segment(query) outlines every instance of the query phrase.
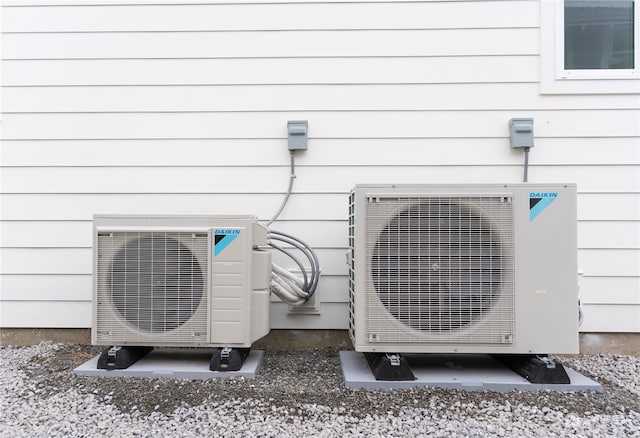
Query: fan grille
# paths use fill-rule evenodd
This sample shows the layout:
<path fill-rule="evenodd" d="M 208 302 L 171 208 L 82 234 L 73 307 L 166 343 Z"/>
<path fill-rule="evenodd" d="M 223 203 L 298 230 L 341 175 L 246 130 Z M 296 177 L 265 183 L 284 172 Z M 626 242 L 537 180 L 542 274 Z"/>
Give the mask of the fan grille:
<path fill-rule="evenodd" d="M 206 334 L 207 322 L 206 316 L 207 298 L 207 258 L 208 234 L 157 232 L 142 233 L 134 232 L 118 232 L 98 235 L 99 254 L 109 254 L 108 260 L 99 260 L 98 278 L 99 298 L 113 312 L 104 312 L 105 306 L 101 304 L 97 309 L 103 309 L 102 315 L 98 314 L 99 332 L 115 338 L 124 338 L 128 341 L 143 339 L 167 341 L 190 341 Z M 135 330 L 126 330 L 124 325 Z"/>
<path fill-rule="evenodd" d="M 511 199 L 503 197 L 413 197 L 409 199 L 377 200 L 368 204 L 368 230 L 377 230 L 367 235 L 371 286 L 368 295 L 369 306 L 377 306 L 381 303 L 397 322 L 434 341 L 450 341 L 454 335 L 457 342 L 512 342 L 514 313 L 513 292 L 513 244 Z M 394 341 L 402 340 L 385 319 L 368 318 L 369 333 L 375 333 L 379 341 L 389 338 Z M 466 335 L 460 340 L 462 331 Z"/>

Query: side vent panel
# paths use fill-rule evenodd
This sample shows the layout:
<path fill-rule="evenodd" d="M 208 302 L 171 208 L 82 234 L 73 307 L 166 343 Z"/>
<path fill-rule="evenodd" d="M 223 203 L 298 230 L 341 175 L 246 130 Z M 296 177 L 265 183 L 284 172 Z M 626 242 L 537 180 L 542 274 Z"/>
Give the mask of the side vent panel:
<path fill-rule="evenodd" d="M 355 252 L 354 248 L 355 242 L 355 194 L 351 193 L 349 200 L 349 251 L 347 255 L 349 279 L 349 326 L 350 336 L 353 338 L 355 334 L 355 273 L 354 269 L 355 259 Z"/>

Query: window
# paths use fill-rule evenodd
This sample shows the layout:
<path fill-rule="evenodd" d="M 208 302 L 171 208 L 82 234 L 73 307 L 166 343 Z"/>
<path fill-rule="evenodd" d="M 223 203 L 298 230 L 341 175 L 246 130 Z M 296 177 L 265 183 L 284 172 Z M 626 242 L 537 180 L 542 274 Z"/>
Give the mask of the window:
<path fill-rule="evenodd" d="M 563 92 L 574 93 L 640 93 L 640 70 L 638 66 L 640 55 L 639 20 L 640 0 L 542 0 L 541 28 L 542 42 L 541 48 L 542 92 L 557 93 Z"/>
<path fill-rule="evenodd" d="M 564 0 L 564 70 L 612 69 L 634 69 L 634 1 L 609 0 L 605 1 L 579 0 Z"/>

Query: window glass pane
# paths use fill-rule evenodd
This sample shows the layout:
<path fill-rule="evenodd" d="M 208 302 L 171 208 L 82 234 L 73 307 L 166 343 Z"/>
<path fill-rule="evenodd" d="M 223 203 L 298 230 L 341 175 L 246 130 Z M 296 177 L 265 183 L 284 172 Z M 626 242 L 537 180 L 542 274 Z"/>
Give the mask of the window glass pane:
<path fill-rule="evenodd" d="M 634 69 L 634 1 L 608 0 L 593 1 L 589 0 L 565 0 L 564 7 L 565 51 L 565 69 Z"/>

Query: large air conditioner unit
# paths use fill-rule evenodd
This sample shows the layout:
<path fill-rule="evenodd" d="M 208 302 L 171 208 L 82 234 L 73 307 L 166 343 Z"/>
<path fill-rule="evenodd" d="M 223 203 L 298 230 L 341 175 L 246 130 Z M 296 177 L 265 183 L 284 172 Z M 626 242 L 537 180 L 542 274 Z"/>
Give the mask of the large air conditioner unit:
<path fill-rule="evenodd" d="M 576 186 L 571 184 L 521 184 L 477 185 L 359 185 L 351 192 L 349 232 L 350 252 L 350 334 L 356 351 L 366 352 L 431 353 L 502 353 L 507 354 L 578 353 L 577 243 Z"/>
<path fill-rule="evenodd" d="M 258 223 L 254 216 L 117 216 L 94 216 L 94 285 L 92 343 L 98 345 L 225 347 L 246 348 L 269 332 L 269 282 L 271 274 L 271 252 L 264 249 L 267 242 L 266 228 Z"/>

